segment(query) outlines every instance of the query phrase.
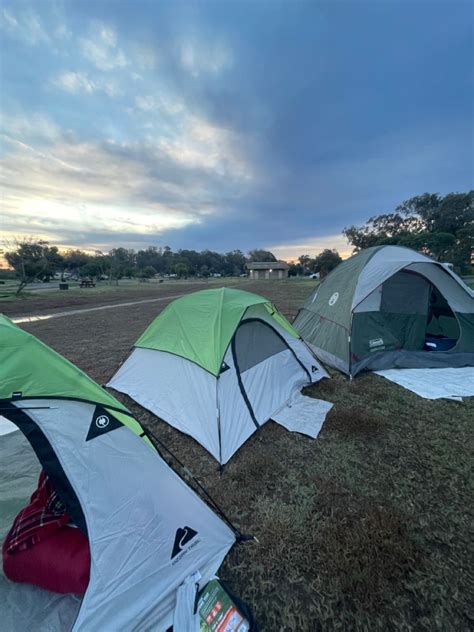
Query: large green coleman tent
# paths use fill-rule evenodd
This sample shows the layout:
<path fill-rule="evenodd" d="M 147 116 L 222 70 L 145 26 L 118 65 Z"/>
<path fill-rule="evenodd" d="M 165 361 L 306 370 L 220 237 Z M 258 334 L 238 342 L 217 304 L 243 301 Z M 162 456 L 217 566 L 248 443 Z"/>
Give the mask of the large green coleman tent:
<path fill-rule="evenodd" d="M 124 393 L 180 430 L 192 436 L 222 464 L 226 463 L 240 446 L 262 425 L 289 402 L 295 392 L 304 385 L 317 381 L 327 375 L 313 354 L 290 324 L 267 299 L 256 294 L 236 289 L 220 288 L 196 292 L 177 299 L 168 305 L 137 341 L 132 353 L 109 382 L 110 386 Z"/>
<path fill-rule="evenodd" d="M 25 505 L 35 486 L 38 468 L 32 464 L 39 460 L 75 525 L 88 537 L 91 559 L 90 580 L 83 598 L 57 595 L 34 586 L 9 582 L 0 571 L 0 618 L 2 629 L 14 631 L 27 630 L 165 630 L 172 624 L 175 604 L 188 580 L 203 586 L 213 576 L 235 539 L 234 533 L 164 462 L 145 436 L 142 428 L 125 407 L 75 366 L 0 314 L 0 538 L 5 535 L 16 512 Z M 194 608 L 194 594 L 188 608 L 191 616 Z"/>
<path fill-rule="evenodd" d="M 408 248 L 396 246 L 377 246 L 362 251 L 342 263 L 329 274 L 303 305 L 293 324 L 322 361 L 350 375 L 354 375 L 363 369 L 378 370 L 392 368 L 457 367 L 474 365 L 474 293 L 450 268 Z"/>

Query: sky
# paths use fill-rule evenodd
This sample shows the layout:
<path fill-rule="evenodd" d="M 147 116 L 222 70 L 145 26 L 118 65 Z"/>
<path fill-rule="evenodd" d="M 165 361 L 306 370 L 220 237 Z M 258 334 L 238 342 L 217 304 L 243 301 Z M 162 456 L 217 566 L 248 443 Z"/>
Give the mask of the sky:
<path fill-rule="evenodd" d="M 190 2 L 186 1 L 100 0 L 13 2 L 3 0 L 0 9 L 0 135 L 1 184 L 0 241 L 28 236 L 45 239 L 59 247 L 107 250 L 116 246 L 139 249 L 153 245 L 223 252 L 234 249 L 270 248 L 278 257 L 290 259 L 331 247 L 348 256 L 351 250 L 341 233 L 345 226 L 362 223 L 372 215 L 391 211 L 403 200 L 426 191 L 442 193 L 472 189 L 474 169 L 473 2 L 457 0 L 290 1 Z"/>

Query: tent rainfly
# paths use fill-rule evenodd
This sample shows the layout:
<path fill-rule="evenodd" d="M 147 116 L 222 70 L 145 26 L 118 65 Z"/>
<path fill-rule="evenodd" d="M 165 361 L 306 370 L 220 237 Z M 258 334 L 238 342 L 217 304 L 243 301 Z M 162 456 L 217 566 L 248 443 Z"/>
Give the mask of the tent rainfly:
<path fill-rule="evenodd" d="M 328 375 L 290 324 L 267 299 L 255 294 L 235 289 L 221 288 L 196 292 L 175 300 L 165 308 L 138 340 L 132 353 L 107 385 L 124 393 L 178 429 L 192 436 L 223 465 L 256 430 L 287 404 L 296 390 Z"/>
<path fill-rule="evenodd" d="M 59 629 L 88 630 L 166 630 L 172 623 L 178 589 L 191 576 L 200 577 L 201 588 L 214 574 L 236 539 L 234 533 L 165 463 L 149 441 L 139 423 L 123 405 L 68 361 L 4 317 L 0 315 L 0 415 L 13 424 L 25 435 L 74 523 L 88 537 L 91 559 L 90 580 L 83 598 L 55 595 L 38 587 L 10 582 L 0 572 L 0 613 L 3 629 L 16 630 L 34 629 L 51 631 Z M 6 455 L 13 435 L 22 436 L 20 432 L 2 433 L 0 427 L 0 465 L 2 478 L 20 467 L 18 461 L 34 457 L 26 441 L 20 446 L 16 440 L 10 471 Z M 4 535 L 11 523 L 12 498 L 17 490 L 13 475 L 6 486 L 0 481 L 0 536 Z M 21 509 L 17 502 L 28 500 L 16 498 L 16 510 Z"/>
<path fill-rule="evenodd" d="M 405 247 L 393 246 L 376 246 L 362 251 L 342 263 L 330 273 L 308 299 L 294 321 L 294 325 L 319 358 L 328 364 L 352 376 L 364 369 L 459 367 L 474 365 L 474 292 L 446 265 Z"/>

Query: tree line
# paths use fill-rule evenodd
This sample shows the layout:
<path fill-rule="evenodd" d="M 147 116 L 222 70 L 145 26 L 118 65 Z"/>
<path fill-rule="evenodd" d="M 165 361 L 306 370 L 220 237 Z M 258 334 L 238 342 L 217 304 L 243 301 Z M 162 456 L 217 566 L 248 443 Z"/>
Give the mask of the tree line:
<path fill-rule="evenodd" d="M 396 207 L 395 211 L 371 217 L 362 227 L 351 226 L 344 228 L 343 233 L 356 252 L 371 246 L 388 244 L 405 246 L 426 254 L 439 261 L 452 263 L 457 272 L 463 274 L 472 270 L 474 246 L 474 190 L 464 193 L 450 193 L 444 196 L 432 193 L 428 193 L 410 198 Z"/>
<path fill-rule="evenodd" d="M 240 249 L 223 253 L 207 250 L 199 252 L 181 249 L 175 252 L 169 246 L 159 247 L 150 247 L 137 251 L 121 247 L 113 248 L 107 253 L 97 251 L 91 254 L 78 249 L 71 249 L 64 252 L 42 240 L 26 239 L 16 242 L 14 247 L 5 253 L 5 259 L 14 271 L 19 282 L 18 294 L 29 284 L 39 281 L 47 282 L 57 275 L 63 280 L 70 278 L 80 279 L 87 278 L 97 281 L 104 280 L 115 283 L 124 278 L 150 279 L 157 275 L 184 278 L 196 277 L 205 278 L 213 275 L 226 276 L 238 276 L 246 274 L 246 264 L 252 262 L 276 262 L 277 258 L 272 252 L 260 249 L 251 250 L 246 256 Z M 290 275 L 310 274 L 312 272 L 326 272 L 341 261 L 338 254 L 328 250 L 313 259 L 306 255 L 300 258 L 299 264 L 290 264 Z"/>
<path fill-rule="evenodd" d="M 268 250 L 254 249 L 245 254 L 240 249 L 222 253 L 208 250 L 200 251 L 180 249 L 174 252 L 169 246 L 159 247 L 152 246 L 138 251 L 121 247 L 114 248 L 106 253 L 98 251 L 91 254 L 78 249 L 73 249 L 63 252 L 43 240 L 23 239 L 16 243 L 3 255 L 19 280 L 18 293 L 33 281 L 47 281 L 59 273 L 60 277 L 88 278 L 116 283 L 122 278 L 136 278 L 145 280 L 156 275 L 172 275 L 179 278 L 198 277 L 205 278 L 212 275 L 237 276 L 246 273 L 246 264 L 250 262 L 277 261 L 275 255 Z M 472 271 L 474 236 L 474 190 L 466 193 L 450 193 L 444 196 L 428 193 L 405 200 L 392 212 L 370 217 L 363 226 L 351 226 L 344 228 L 343 233 L 356 252 L 368 247 L 386 244 L 403 245 L 424 253 L 439 261 L 451 262 L 459 273 Z M 299 257 L 297 262 L 290 263 L 289 275 L 296 276 L 319 272 L 322 278 L 343 260 L 336 250 L 326 249 L 314 258 L 306 254 Z"/>
<path fill-rule="evenodd" d="M 162 247 L 150 247 L 137 251 L 120 247 L 114 248 L 106 253 L 98 251 L 91 254 L 78 249 L 71 249 L 64 252 L 42 240 L 26 239 L 18 241 L 3 255 L 19 280 L 18 292 L 22 291 L 28 284 L 39 281 L 47 282 L 57 275 L 63 280 L 89 278 L 97 281 L 104 280 L 115 283 L 124 278 L 136 278 L 145 280 L 158 275 L 185 278 L 198 276 L 204 278 L 214 275 L 231 276 L 238 276 L 245 273 L 245 263 L 252 261 L 276 261 L 276 257 L 268 251 L 255 249 L 249 252 L 247 256 L 240 250 L 230 251 L 224 254 L 208 250 L 200 252 L 192 250 L 179 250 L 175 252 L 168 246 Z"/>

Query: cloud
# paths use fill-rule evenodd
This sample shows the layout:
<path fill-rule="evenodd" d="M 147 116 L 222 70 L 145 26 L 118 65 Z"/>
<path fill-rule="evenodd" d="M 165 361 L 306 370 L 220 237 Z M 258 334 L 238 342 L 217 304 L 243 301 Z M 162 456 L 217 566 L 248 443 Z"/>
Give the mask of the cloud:
<path fill-rule="evenodd" d="M 155 70 L 158 64 L 158 55 L 156 51 L 151 46 L 141 45 L 134 43 L 131 46 L 132 51 L 131 56 L 132 56 L 134 65 L 142 71 L 151 71 Z"/>
<path fill-rule="evenodd" d="M 37 14 L 31 10 L 26 10 L 14 13 L 14 12 L 5 8 L 0 14 L 0 27 L 11 36 L 16 38 L 25 44 L 32 46 L 51 42 L 50 38 L 43 26 L 42 22 Z"/>
<path fill-rule="evenodd" d="M 178 164 L 192 168 L 201 168 L 214 172 L 220 176 L 228 178 L 234 181 L 239 181 L 243 185 L 245 181 L 251 181 L 255 176 L 254 169 L 245 157 L 242 150 L 243 140 L 231 130 L 214 125 L 207 120 L 194 115 L 185 118 L 179 133 L 169 138 L 162 138 L 159 142 L 159 147 L 164 154 Z"/>
<path fill-rule="evenodd" d="M 126 67 L 129 62 L 122 50 L 117 45 L 117 36 L 115 30 L 109 26 L 103 25 L 93 27 L 90 37 L 86 38 L 80 38 L 79 42 L 83 56 L 97 68 L 102 71 L 110 71 Z"/>
<path fill-rule="evenodd" d="M 93 235 L 102 235 L 101 242 L 122 243 L 125 235 L 134 242 L 155 240 L 166 232 L 202 223 L 215 214 L 225 215 L 231 197 L 239 192 L 238 171 L 233 170 L 234 186 L 229 183 L 229 172 L 222 169 L 215 157 L 205 163 L 206 154 L 212 154 L 221 143 L 230 143 L 225 131 L 215 129 L 203 121 L 193 119 L 190 130 L 193 141 L 200 143 L 202 149 L 190 158 L 178 144 L 164 148 L 161 142 L 142 141 L 118 143 L 106 141 L 82 141 L 62 131 L 47 119 L 36 115 L 29 118 L 11 119 L 10 133 L 16 136 L 7 136 L 11 149 L 1 160 L 1 183 L 3 191 L 2 231 L 38 235 L 59 243 L 79 243 L 90 246 Z M 42 146 L 27 144 L 36 124 L 41 131 Z M 232 169 L 228 158 L 226 170 Z"/>
<path fill-rule="evenodd" d="M 60 23 L 56 28 L 54 31 L 54 36 L 59 39 L 62 40 L 70 40 L 72 37 L 72 32 L 67 26 L 65 23 Z"/>
<path fill-rule="evenodd" d="M 304 254 L 308 254 L 313 257 L 326 249 L 337 249 L 340 255 L 344 258 L 349 257 L 352 253 L 352 247 L 348 244 L 346 239 L 340 234 L 315 236 L 309 239 L 292 243 L 283 243 L 267 245 L 265 247 L 269 250 L 274 253 L 277 258 L 289 261 L 298 259 L 298 257 Z"/>
<path fill-rule="evenodd" d="M 186 39 L 179 44 L 179 58 L 181 65 L 189 74 L 195 78 L 206 74 L 217 75 L 226 69 L 230 68 L 233 62 L 233 56 L 229 47 L 221 41 L 212 41 L 206 42 L 202 40 L 194 39 Z"/>
<path fill-rule="evenodd" d="M 0 128 L 3 134 L 11 139 L 22 140 L 27 142 L 50 143 L 59 140 L 63 134 L 58 125 L 53 122 L 48 116 L 41 114 L 35 113 L 27 115 L 25 114 L 19 114 L 11 115 L 4 113 L 0 120 Z"/>
<path fill-rule="evenodd" d="M 138 109 L 146 113 L 160 111 L 169 114 L 176 115 L 184 112 L 185 108 L 184 101 L 180 98 L 162 95 L 155 96 L 151 95 L 139 95 L 135 97 L 135 104 Z"/>
<path fill-rule="evenodd" d="M 97 78 L 92 79 L 85 73 L 69 71 L 64 71 L 52 80 L 53 85 L 60 89 L 73 94 L 91 94 L 97 92 L 102 92 L 112 98 L 121 96 L 123 93 L 116 81 L 107 79 Z"/>

